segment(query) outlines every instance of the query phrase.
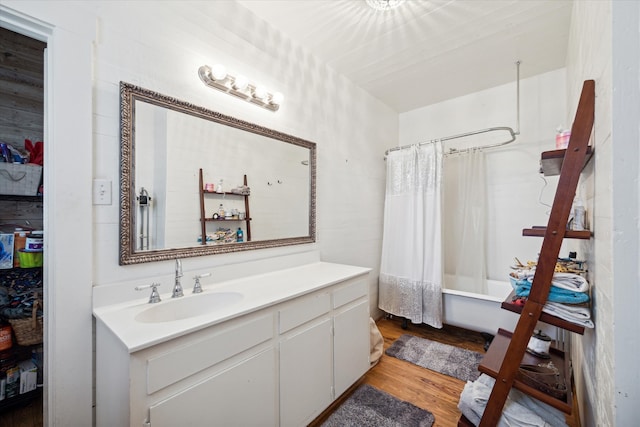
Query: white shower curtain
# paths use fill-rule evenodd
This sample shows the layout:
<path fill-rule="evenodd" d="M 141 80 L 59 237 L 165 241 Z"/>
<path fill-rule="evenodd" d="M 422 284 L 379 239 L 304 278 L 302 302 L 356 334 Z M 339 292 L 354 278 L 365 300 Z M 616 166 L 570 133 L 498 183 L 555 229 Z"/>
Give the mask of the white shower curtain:
<path fill-rule="evenodd" d="M 445 209 L 447 213 L 444 223 L 445 257 L 445 271 L 447 275 L 446 288 L 481 294 L 487 294 L 486 273 L 486 229 L 487 225 L 486 210 L 486 189 L 485 156 L 482 150 L 473 150 L 467 153 L 457 156 L 449 156 L 445 161 Z"/>
<path fill-rule="evenodd" d="M 442 328 L 442 278 L 443 274 L 441 216 L 442 146 L 440 142 L 390 152 L 387 158 L 387 178 L 384 217 L 383 241 L 379 283 L 379 308 L 390 314 L 403 317 L 414 323 L 425 323 L 437 328 Z"/>

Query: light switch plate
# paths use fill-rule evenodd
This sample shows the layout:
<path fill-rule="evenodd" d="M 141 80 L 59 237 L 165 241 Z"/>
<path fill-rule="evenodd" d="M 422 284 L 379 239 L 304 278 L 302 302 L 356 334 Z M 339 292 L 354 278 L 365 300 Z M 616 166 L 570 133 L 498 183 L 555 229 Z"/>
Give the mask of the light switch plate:
<path fill-rule="evenodd" d="M 112 183 L 110 180 L 100 179 L 93 179 L 93 205 L 111 205 L 112 201 L 112 194 L 111 187 Z"/>

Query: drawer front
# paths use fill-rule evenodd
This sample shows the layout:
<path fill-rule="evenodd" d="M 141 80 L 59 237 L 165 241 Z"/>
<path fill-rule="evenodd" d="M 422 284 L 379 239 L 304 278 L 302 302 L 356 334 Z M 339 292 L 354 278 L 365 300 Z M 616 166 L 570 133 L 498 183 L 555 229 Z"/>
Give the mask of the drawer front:
<path fill-rule="evenodd" d="M 224 370 L 185 390 L 153 405 L 149 409 L 150 424 L 154 427 L 207 426 L 236 426 L 240 427 L 261 426 L 277 426 L 277 380 L 274 367 L 277 361 L 275 348 L 269 348 L 228 369 Z"/>
<path fill-rule="evenodd" d="M 282 334 L 304 323 L 329 312 L 331 308 L 329 293 L 320 293 L 302 299 L 296 302 L 291 305 L 279 310 L 279 333 Z"/>
<path fill-rule="evenodd" d="M 253 319 L 246 323 L 227 329 L 201 340 L 175 349 L 159 356 L 148 359 L 147 364 L 147 393 L 151 394 L 163 388 L 231 357 L 268 340 L 273 337 L 273 315 L 269 314 Z"/>
<path fill-rule="evenodd" d="M 368 287 L 365 279 L 358 279 L 352 283 L 345 286 L 333 292 L 333 308 L 337 308 L 342 306 L 348 303 L 356 300 L 368 294 Z"/>

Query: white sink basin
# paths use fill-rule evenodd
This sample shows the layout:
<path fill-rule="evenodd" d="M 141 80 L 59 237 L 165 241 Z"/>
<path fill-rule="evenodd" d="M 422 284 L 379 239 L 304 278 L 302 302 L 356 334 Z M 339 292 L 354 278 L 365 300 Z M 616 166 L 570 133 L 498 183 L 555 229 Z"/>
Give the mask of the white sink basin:
<path fill-rule="evenodd" d="M 236 292 L 216 292 L 212 293 L 204 293 L 187 297 L 183 297 L 154 304 L 136 315 L 135 320 L 139 322 L 146 323 L 167 322 L 185 319 L 198 316 L 209 313 L 223 307 L 227 307 L 242 300 L 243 294 Z"/>

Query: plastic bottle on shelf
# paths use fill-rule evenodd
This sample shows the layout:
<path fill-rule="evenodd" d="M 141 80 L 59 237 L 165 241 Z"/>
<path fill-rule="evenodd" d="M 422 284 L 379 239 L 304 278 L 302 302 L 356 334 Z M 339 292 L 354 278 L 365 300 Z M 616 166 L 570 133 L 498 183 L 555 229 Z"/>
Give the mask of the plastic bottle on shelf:
<path fill-rule="evenodd" d="M 218 213 L 220 219 L 224 219 L 225 215 L 225 211 L 222 202 L 219 206 Z"/>
<path fill-rule="evenodd" d="M 237 242 L 242 242 L 244 241 L 243 236 L 243 230 L 239 227 L 236 233 L 237 238 Z"/>
<path fill-rule="evenodd" d="M 561 126 L 557 128 L 556 137 L 556 149 L 566 149 L 568 146 L 571 134 L 571 131 L 565 129 Z"/>
<path fill-rule="evenodd" d="M 12 329 L 9 323 L 0 320 L 0 351 L 4 351 L 10 349 L 13 343 L 12 340 Z"/>
<path fill-rule="evenodd" d="M 586 215 L 585 208 L 580 198 L 576 198 L 574 201 L 573 210 L 573 217 L 572 230 L 577 231 L 581 231 L 585 230 L 585 217 Z"/>
<path fill-rule="evenodd" d="M 26 244 L 27 232 L 21 228 L 16 228 L 14 232 L 14 253 L 13 264 L 14 268 L 20 267 L 19 254 L 19 249 L 24 249 Z"/>

